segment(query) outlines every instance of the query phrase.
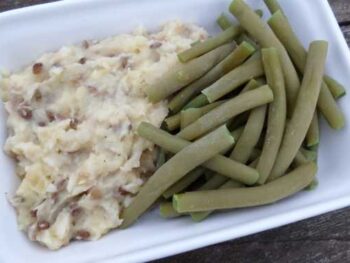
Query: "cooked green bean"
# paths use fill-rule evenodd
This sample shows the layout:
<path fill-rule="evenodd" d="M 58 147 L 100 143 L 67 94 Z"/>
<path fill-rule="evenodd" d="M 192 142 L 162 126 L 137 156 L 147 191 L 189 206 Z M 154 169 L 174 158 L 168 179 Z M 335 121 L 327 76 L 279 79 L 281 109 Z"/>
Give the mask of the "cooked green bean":
<path fill-rule="evenodd" d="M 175 115 L 168 117 L 164 120 L 165 126 L 165 128 L 169 131 L 173 131 L 179 128 L 181 123 L 181 115 L 179 114 L 175 114 Z"/>
<path fill-rule="evenodd" d="M 186 103 L 194 96 L 198 94 L 205 88 L 217 80 L 230 71 L 238 66 L 246 60 L 255 50 L 253 46 L 246 42 L 242 42 L 239 46 L 224 59 L 213 68 L 207 73 L 199 79 L 193 82 L 182 90 L 170 100 L 168 107 L 173 112 L 177 112 L 181 110 Z"/>
<path fill-rule="evenodd" d="M 202 41 L 198 40 L 196 42 L 195 40 L 192 44 L 191 42 L 191 47 L 192 47 L 200 43 Z"/>
<path fill-rule="evenodd" d="M 319 96 L 317 106 L 320 111 L 331 127 L 338 130 L 344 127 L 345 123 L 345 118 L 342 112 L 338 106 L 330 91 L 324 81 L 321 85 L 321 90 Z"/>
<path fill-rule="evenodd" d="M 262 58 L 268 85 L 270 86 L 274 94 L 274 101 L 269 106 L 267 128 L 264 142 L 262 152 L 257 165 L 257 169 L 259 172 L 259 176 L 258 184 L 264 184 L 270 173 L 275 162 L 282 139 L 285 126 L 287 107 L 283 71 L 276 48 L 268 48 L 266 49 L 262 49 Z"/>
<path fill-rule="evenodd" d="M 221 189 L 235 188 L 244 187 L 244 185 L 238 182 L 232 180 L 228 180 L 219 174 L 216 174 L 205 184 L 201 187 L 195 191 L 213 190 L 218 188 Z M 196 212 L 190 213 L 190 215 L 194 221 L 198 222 L 203 220 L 211 214 L 214 210 L 210 211 L 202 212 Z M 255 167 L 253 162 L 250 166 L 251 167 L 255 168 Z M 242 129 L 243 131 L 243 126 Z"/>
<path fill-rule="evenodd" d="M 123 210 L 122 216 L 123 220 L 121 227 L 124 228 L 132 224 L 161 196 L 163 192 L 189 172 L 200 165 L 204 162 L 210 159 L 229 146 L 233 144 L 234 140 L 225 126 L 223 126 L 205 136 L 181 150 L 157 170 L 141 188 L 139 192 L 129 206 Z"/>
<path fill-rule="evenodd" d="M 236 142 L 238 140 L 242 133 L 244 129 L 244 126 L 241 126 L 235 129 L 231 132 L 231 136 L 233 136 Z"/>
<path fill-rule="evenodd" d="M 207 168 L 225 176 L 248 185 L 254 184 L 258 179 L 258 174 L 256 170 L 221 155 L 217 155 L 210 160 L 201 165 Z M 174 153 L 178 152 L 192 143 L 178 137 L 172 135 L 164 131 L 159 129 L 148 123 L 143 123 L 139 124 L 138 131 L 139 136 L 151 141 L 165 150 Z"/>
<path fill-rule="evenodd" d="M 181 129 L 183 129 L 191 123 L 199 118 L 203 115 L 200 109 L 198 108 L 191 108 L 181 111 L 181 120 L 180 125 Z"/>
<path fill-rule="evenodd" d="M 185 189 L 200 177 L 204 172 L 204 168 L 198 167 L 197 168 L 193 170 L 186 175 L 181 179 L 171 186 L 163 193 L 163 197 L 167 199 L 168 198 L 172 196 L 174 194 L 179 193 Z"/>
<path fill-rule="evenodd" d="M 304 72 L 306 61 L 307 53 L 298 38 L 294 32 L 287 19 L 279 10 L 268 20 L 269 25 L 284 45 L 290 54 L 295 64 L 300 72 Z M 323 82 L 319 96 L 318 103 L 318 108 L 328 122 L 331 127 L 335 129 L 339 129 L 343 127 L 345 121 L 344 117 L 325 82 Z"/>
<path fill-rule="evenodd" d="M 302 83 L 293 114 L 288 124 L 287 124 L 282 142 L 275 164 L 269 177 L 270 181 L 284 174 L 290 165 L 297 153 L 297 152 L 301 146 L 311 122 L 316 108 L 317 99 L 320 92 L 325 61 L 327 53 L 328 43 L 325 41 L 313 41 L 310 45 Z"/>
<path fill-rule="evenodd" d="M 219 26 L 222 30 L 225 30 L 232 26 L 233 26 L 233 24 L 229 19 L 223 12 L 217 19 L 216 21 Z"/>
<path fill-rule="evenodd" d="M 172 202 L 162 202 L 160 205 L 160 215 L 164 218 L 174 218 L 179 217 L 184 215 L 177 212 L 173 207 Z"/>
<path fill-rule="evenodd" d="M 214 210 L 210 211 L 202 212 L 196 212 L 190 213 L 190 215 L 193 221 L 198 222 L 202 221 L 203 220 L 209 216 Z M 219 189 L 227 189 L 240 188 L 245 186 L 241 184 L 231 180 L 228 181 L 219 187 Z M 175 208 L 174 211 L 176 211 Z"/>
<path fill-rule="evenodd" d="M 222 101 L 218 101 L 207 105 L 200 108 L 190 108 L 186 110 L 181 111 L 181 122 L 180 120 L 181 125 L 180 125 L 182 130 L 184 128 L 187 126 L 192 123 L 199 118 L 213 109 L 217 107 L 225 102 L 223 99 Z"/>
<path fill-rule="evenodd" d="M 246 61 L 246 63 L 253 62 L 251 61 L 257 60 L 261 60 L 261 54 L 260 50 L 257 50 L 257 51 L 253 53 L 254 54 L 250 56 Z"/>
<path fill-rule="evenodd" d="M 314 178 L 312 182 L 305 188 L 305 190 L 310 191 L 315 190 L 318 186 L 319 183 L 318 182 L 317 178 Z M 174 210 L 176 211 L 175 208 Z"/>
<path fill-rule="evenodd" d="M 231 42 L 234 38 L 235 37 L 239 35 L 242 31 L 241 27 L 237 26 L 231 26 L 225 30 L 217 35 L 218 36 L 213 37 L 201 42 L 187 50 L 184 51 L 178 54 L 178 58 L 182 63 L 189 62 L 189 61 L 202 55 L 212 51 L 225 44 Z"/>
<path fill-rule="evenodd" d="M 319 128 L 317 111 L 316 110 L 312 119 L 311 123 L 306 135 L 306 145 L 309 147 L 311 147 L 319 144 Z"/>
<path fill-rule="evenodd" d="M 239 87 L 251 79 L 264 75 L 263 67 L 260 59 L 256 59 L 250 62 L 246 62 L 231 71 L 202 91 L 202 92 L 207 98 L 209 102 L 213 102 L 220 98 Z"/>
<path fill-rule="evenodd" d="M 237 42 L 239 44 L 240 44 L 244 42 L 246 42 L 250 44 L 252 46 L 257 50 L 258 48 L 257 43 L 252 39 L 245 33 L 243 33 L 238 37 Z"/>
<path fill-rule="evenodd" d="M 317 159 L 317 151 L 313 150 L 308 150 L 302 147 L 301 147 L 299 151 L 301 152 L 307 161 L 316 161 Z"/>
<path fill-rule="evenodd" d="M 254 148 L 259 140 L 262 131 L 264 126 L 266 111 L 267 106 L 263 105 L 252 110 L 250 114 L 247 122 L 242 133 L 237 142 L 230 156 L 230 158 L 242 163 L 246 163 L 249 159 Z"/>
<path fill-rule="evenodd" d="M 230 6 L 230 10 L 233 15 L 237 18 L 243 28 L 263 47 L 267 48 L 274 47 L 278 50 L 285 78 L 287 101 L 288 105 L 287 109 L 290 116 L 293 110 L 295 101 L 299 92 L 300 84 L 299 78 L 297 73 L 292 62 L 289 57 L 288 53 L 284 47 L 266 23 L 258 16 L 254 12 L 243 0 L 234 0 Z"/>
<path fill-rule="evenodd" d="M 280 10 L 282 12 L 283 12 L 281 7 L 277 0 L 264 0 L 265 3 L 269 10 L 271 14 L 275 14 L 274 13 Z"/>
<path fill-rule="evenodd" d="M 205 169 L 204 175 L 205 181 L 207 181 L 213 177 L 216 173 L 215 172 L 208 169 Z"/>
<path fill-rule="evenodd" d="M 305 156 L 299 151 L 298 151 L 295 157 L 293 162 L 296 166 L 300 166 L 305 164 L 309 162 L 309 160 L 307 160 Z"/>
<path fill-rule="evenodd" d="M 241 92 L 239 93 L 244 93 L 244 92 L 252 90 L 258 87 L 267 84 L 263 82 L 255 79 L 251 79 L 243 88 Z"/>
<path fill-rule="evenodd" d="M 334 98 L 337 99 L 345 95 L 346 93 L 346 91 L 343 85 L 342 86 L 339 82 L 332 78 L 326 75 L 324 76 L 324 80 L 328 87 Z"/>
<path fill-rule="evenodd" d="M 175 195 L 173 198 L 173 205 L 176 211 L 180 213 L 193 212 L 208 211 L 221 209 L 225 209 L 249 207 L 271 204 L 296 193 L 308 186 L 314 178 L 317 170 L 316 164 L 311 162 L 297 168 L 284 176 L 264 185 L 253 187 L 229 189 L 224 189 L 204 191 L 190 192 Z"/>
<path fill-rule="evenodd" d="M 256 167 L 259 161 L 259 157 L 258 157 L 250 163 L 249 166 L 253 168 L 257 168 Z"/>
<path fill-rule="evenodd" d="M 231 123 L 227 122 L 227 126 L 229 127 L 229 130 L 234 130 L 240 127 L 245 125 L 248 119 L 249 115 L 250 112 L 245 112 L 241 114 L 240 114 L 232 119 L 231 118 L 230 122 Z"/>
<path fill-rule="evenodd" d="M 295 166 L 299 166 L 310 162 L 312 161 L 316 161 L 317 157 L 317 152 L 315 151 L 307 150 L 301 147 L 299 151 L 297 153 L 293 161 L 293 163 Z"/>
<path fill-rule="evenodd" d="M 215 189 L 219 187 L 229 180 L 228 178 L 222 175 L 218 174 L 214 174 L 209 180 L 197 189 L 199 191 L 206 190 L 210 190 Z"/>
<path fill-rule="evenodd" d="M 263 105 L 272 101 L 273 99 L 273 94 L 270 88 L 266 85 L 259 88 L 252 90 L 239 95 L 231 99 L 204 115 L 196 121 L 186 127 L 177 134 L 180 137 L 188 140 L 192 140 L 197 138 L 201 136 L 216 127 L 222 124 L 241 113 L 256 107 Z"/>
<path fill-rule="evenodd" d="M 259 17 L 263 17 L 263 10 L 259 9 L 256 9 L 255 12 Z"/>
<path fill-rule="evenodd" d="M 163 149 L 159 149 L 158 152 L 157 160 L 156 165 L 156 169 L 158 169 L 166 162 L 166 158 L 165 153 Z"/>
<path fill-rule="evenodd" d="M 174 93 L 205 74 L 218 63 L 222 60 L 233 50 L 234 46 L 233 44 L 226 44 L 215 49 L 206 54 L 191 61 L 187 63 L 178 63 L 173 66 L 168 72 L 164 73 L 160 79 L 151 86 L 146 87 L 145 91 L 149 100 L 154 103 L 158 102 L 166 98 L 170 95 Z M 199 44 L 194 47 L 200 46 Z"/>
<path fill-rule="evenodd" d="M 191 108 L 197 108 L 202 107 L 208 104 L 209 104 L 209 102 L 204 94 L 200 94 L 192 100 L 187 104 L 184 106 L 183 110 L 185 110 Z"/>

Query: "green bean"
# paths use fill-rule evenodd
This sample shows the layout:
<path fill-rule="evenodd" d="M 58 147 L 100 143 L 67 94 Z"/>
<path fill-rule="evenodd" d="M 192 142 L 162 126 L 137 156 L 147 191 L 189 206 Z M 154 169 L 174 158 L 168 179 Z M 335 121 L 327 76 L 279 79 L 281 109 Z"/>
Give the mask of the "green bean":
<path fill-rule="evenodd" d="M 228 125 L 230 130 L 234 130 L 243 125 L 246 124 L 247 121 L 249 116 L 249 112 L 245 112 L 241 114 L 234 118 L 231 124 L 232 125 Z M 244 94 L 243 93 L 254 89 L 265 84 L 259 80 L 252 79 L 252 80 L 247 83 L 241 91 L 240 94 Z"/>
<path fill-rule="evenodd" d="M 193 221 L 198 222 L 202 221 L 203 220 L 209 216 L 214 210 L 210 211 L 200 212 L 196 212 L 190 213 L 190 215 Z M 245 186 L 241 184 L 231 180 L 228 181 L 219 187 L 219 189 L 227 189 L 240 188 Z M 175 208 L 174 211 L 176 211 Z"/>
<path fill-rule="evenodd" d="M 191 108 L 197 108 L 202 107 L 208 104 L 209 104 L 209 102 L 204 94 L 200 94 L 192 100 L 187 104 L 184 106 L 183 110 L 185 110 Z"/>
<path fill-rule="evenodd" d="M 245 187 L 244 185 L 238 182 L 232 180 L 228 180 L 222 176 L 218 174 L 213 177 L 213 178 L 200 188 L 195 191 L 213 190 L 218 188 L 221 189 L 236 188 Z M 190 213 L 190 215 L 194 221 L 198 222 L 203 220 L 211 214 L 215 210 L 211 210 L 211 211 L 200 212 L 196 212 Z M 255 163 L 254 162 L 250 164 L 250 167 L 255 167 Z M 217 183 L 216 185 L 214 181 L 218 182 Z"/>
<path fill-rule="evenodd" d="M 262 58 L 268 85 L 270 86 L 274 94 L 274 101 L 269 106 L 267 128 L 265 138 L 262 149 L 262 152 L 257 165 L 257 169 L 260 176 L 257 184 L 264 184 L 270 173 L 275 162 L 282 139 L 285 125 L 287 107 L 283 71 L 276 48 L 268 48 L 266 49 L 262 49 Z"/>
<path fill-rule="evenodd" d="M 180 63 L 175 64 L 168 72 L 164 73 L 160 79 L 151 86 L 146 87 L 145 91 L 149 100 L 154 103 L 158 102 L 166 98 L 170 95 L 174 93 L 205 74 L 218 63 L 222 60 L 233 50 L 234 46 L 233 44 L 226 44 L 215 49 L 204 55 L 189 62 L 184 64 Z M 200 46 L 199 44 L 194 47 Z"/>
<path fill-rule="evenodd" d="M 229 125 L 227 121 L 227 125 L 229 128 L 229 130 L 234 130 L 240 127 L 245 125 L 248 119 L 249 115 L 250 112 L 245 112 L 241 114 L 240 114 L 232 119 L 230 124 Z"/>
<path fill-rule="evenodd" d="M 345 118 L 342 112 L 338 106 L 332 95 L 330 91 L 326 85 L 324 81 L 321 84 L 321 89 L 317 105 L 318 108 L 331 127 L 338 130 L 344 127 L 345 123 Z"/>
<path fill-rule="evenodd" d="M 316 164 L 312 162 L 299 167 L 282 177 L 276 180 L 261 186 L 242 188 L 211 190 L 207 191 L 189 192 L 175 195 L 173 198 L 173 205 L 176 211 L 180 213 L 195 212 L 237 208 L 250 207 L 271 204 L 296 193 L 308 186 L 314 178 L 317 170 Z"/>
<path fill-rule="evenodd" d="M 222 175 L 218 174 L 214 174 L 209 180 L 197 189 L 199 191 L 206 190 L 210 190 L 215 189 L 219 187 L 229 180 L 228 178 Z"/>
<path fill-rule="evenodd" d="M 213 68 L 206 74 L 183 89 L 176 95 L 171 100 L 168 105 L 169 109 L 173 112 L 177 112 L 181 110 L 186 103 L 194 96 L 198 94 L 205 88 L 217 80 L 230 71 L 238 66 L 246 60 L 255 50 L 253 46 L 246 42 L 243 42 L 224 59 Z"/>
<path fill-rule="evenodd" d="M 286 127 L 282 142 L 275 164 L 269 177 L 270 181 L 284 174 L 293 160 L 302 144 L 313 117 L 315 110 L 318 96 L 320 92 L 325 61 L 326 58 L 328 45 L 326 41 L 315 41 L 310 44 L 303 80 L 292 117 Z"/>
<path fill-rule="evenodd" d="M 278 39 L 273 32 L 265 22 L 257 16 L 243 0 L 234 0 L 230 6 L 230 10 L 233 15 L 237 18 L 243 28 L 263 47 L 267 48 L 271 47 L 275 47 L 278 51 L 284 74 L 285 78 L 287 101 L 288 105 L 287 109 L 290 116 L 293 110 L 295 101 L 299 92 L 300 84 L 299 78 L 297 73 L 292 62 L 289 57 L 288 53 L 284 47 Z"/>
<path fill-rule="evenodd" d="M 198 41 L 195 41 L 191 43 L 191 47 L 192 47 L 202 42 L 200 40 L 196 40 Z"/>
<path fill-rule="evenodd" d="M 209 102 L 213 102 L 220 98 L 239 87 L 251 79 L 264 75 L 263 67 L 260 59 L 257 59 L 250 62 L 246 62 L 234 69 L 224 76 L 203 90 L 202 92 L 207 98 Z"/>
<path fill-rule="evenodd" d="M 263 17 L 263 10 L 259 9 L 256 9 L 255 12 L 259 17 Z"/>
<path fill-rule="evenodd" d="M 237 141 L 240 137 L 244 129 L 244 126 L 241 126 L 235 129 L 231 132 L 231 136 L 234 137 L 235 141 Z"/>
<path fill-rule="evenodd" d="M 324 80 L 328 87 L 334 98 L 337 99 L 345 95 L 346 93 L 346 91 L 343 85 L 342 86 L 339 82 L 332 78 L 326 75 L 324 76 Z"/>
<path fill-rule="evenodd" d="M 191 123 L 199 118 L 203 115 L 200 109 L 198 108 L 191 108 L 181 111 L 181 120 L 180 125 L 181 129 L 183 129 Z"/>
<path fill-rule="evenodd" d="M 206 182 L 212 178 L 214 175 L 216 173 L 208 169 L 205 169 L 204 175 L 205 181 Z"/>
<path fill-rule="evenodd" d="M 271 14 L 273 14 L 278 11 L 281 10 L 279 11 L 283 12 L 282 9 L 277 0 L 264 0 L 265 3 L 269 10 Z"/>
<path fill-rule="evenodd" d="M 182 216 L 183 214 L 178 213 L 173 207 L 172 202 L 162 202 L 160 205 L 160 215 L 164 218 L 174 218 Z"/>
<path fill-rule="evenodd" d="M 165 153 L 163 149 L 159 149 L 158 152 L 157 160 L 156 165 L 156 169 L 159 169 L 166 161 Z"/>
<path fill-rule="evenodd" d="M 171 186 L 163 193 L 163 197 L 167 199 L 171 197 L 174 194 L 179 193 L 185 189 L 200 177 L 204 172 L 204 168 L 198 167 L 197 168 L 193 170 L 186 175 L 181 179 Z"/>
<path fill-rule="evenodd" d="M 257 50 L 257 51 L 253 53 L 254 54 L 250 56 L 246 61 L 246 63 L 247 63 L 257 60 L 261 60 L 261 54 L 260 50 Z"/>
<path fill-rule="evenodd" d="M 180 125 L 182 130 L 184 128 L 187 126 L 192 123 L 199 118 L 213 109 L 217 107 L 225 102 L 223 99 L 222 101 L 218 101 L 214 103 L 209 104 L 200 108 L 190 108 L 186 110 L 181 111 L 181 125 Z"/>
<path fill-rule="evenodd" d="M 181 119 L 181 115 L 179 114 L 175 114 L 175 115 L 168 117 L 164 120 L 165 126 L 165 128 L 169 131 L 173 131 L 179 128 L 180 127 Z"/>
<path fill-rule="evenodd" d="M 189 172 L 206 161 L 209 160 L 224 149 L 233 144 L 234 140 L 225 126 L 223 126 L 205 136 L 181 150 L 155 172 L 141 188 L 139 192 L 129 206 L 123 210 L 122 216 L 123 220 L 121 227 L 124 228 L 132 224 L 161 196 L 163 192 Z"/>
<path fill-rule="evenodd" d="M 238 37 L 237 42 L 239 44 L 240 44 L 244 42 L 247 42 L 248 43 L 257 50 L 258 48 L 257 43 L 252 39 L 245 33 L 243 33 Z"/>
<path fill-rule="evenodd" d="M 250 156 L 248 162 L 251 162 L 257 159 L 258 159 L 258 156 L 259 158 L 261 154 L 261 150 L 256 148 L 255 147 L 252 151 Z"/>
<path fill-rule="evenodd" d="M 258 157 L 250 163 L 249 166 L 253 168 L 256 168 L 258 164 L 260 158 Z"/>
<path fill-rule="evenodd" d="M 256 107 L 263 105 L 272 101 L 273 99 L 273 94 L 270 88 L 266 85 L 259 88 L 252 90 L 239 95 L 231 99 L 204 115 L 196 121 L 186 127 L 176 135 L 180 137 L 188 140 L 192 140 L 201 136 L 216 127 L 222 124 L 241 113 Z"/>
<path fill-rule="evenodd" d="M 263 105 L 252 110 L 250 114 L 247 122 L 242 133 L 233 150 L 230 156 L 230 158 L 242 163 L 246 163 L 250 157 L 252 152 L 258 141 L 261 135 L 264 125 L 267 105 Z"/>
<path fill-rule="evenodd" d="M 310 162 L 315 162 L 317 158 L 317 152 L 313 151 L 307 150 L 301 147 L 299 151 L 297 153 L 293 161 L 293 163 L 295 166 L 299 166 Z"/>
<path fill-rule="evenodd" d="M 308 150 L 302 147 L 301 147 L 299 151 L 301 152 L 308 162 L 309 161 L 316 161 L 317 159 L 317 151 L 312 150 Z"/>
<path fill-rule="evenodd" d="M 222 30 L 225 30 L 232 26 L 233 26 L 233 24 L 229 19 L 223 12 L 217 19 L 216 21 L 219 26 Z"/>
<path fill-rule="evenodd" d="M 310 191 L 311 191 L 315 190 L 318 186 L 319 183 L 318 182 L 317 178 L 314 178 L 312 182 L 305 188 L 305 190 Z M 174 210 L 176 211 L 175 208 Z"/>
<path fill-rule="evenodd" d="M 284 45 L 290 54 L 295 64 L 301 73 L 303 73 L 305 68 L 306 62 L 307 53 L 294 32 L 289 23 L 286 17 L 278 10 L 268 21 L 269 25 Z M 331 127 L 335 129 L 339 129 L 343 127 L 345 121 L 344 117 L 325 82 L 322 82 L 321 93 L 320 91 L 318 102 L 318 108 L 321 112 Z"/>
<path fill-rule="evenodd" d="M 256 170 L 235 161 L 221 155 L 217 155 L 210 160 L 201 165 L 207 168 L 225 176 L 248 185 L 254 184 L 258 179 L 258 174 Z M 172 135 L 164 131 L 159 129 L 148 123 L 141 123 L 138 128 L 138 132 L 139 136 L 151 141 L 165 150 L 174 153 L 178 152 L 192 143 L 178 137 Z"/>
<path fill-rule="evenodd" d="M 306 135 L 306 145 L 309 147 L 311 147 L 319 144 L 319 128 L 317 111 L 316 110 L 312 119 L 311 123 Z"/>
<path fill-rule="evenodd" d="M 238 182 L 233 180 L 229 180 L 221 175 L 220 174 L 216 174 L 206 183 L 195 191 L 213 190 L 218 188 L 221 189 L 233 188 L 244 187 L 244 185 Z M 198 222 L 203 220 L 210 215 L 213 211 L 212 209 L 212 211 L 200 212 L 196 212 L 190 213 L 191 216 L 193 220 Z M 243 130 L 243 126 L 242 129 L 238 129 L 235 131 Z M 251 163 L 250 167 L 254 167 Z M 252 155 L 253 153 L 255 151 L 252 151 Z M 232 132 L 231 135 L 233 134 Z"/>
<path fill-rule="evenodd" d="M 293 162 L 297 167 L 308 163 L 310 161 L 308 160 L 307 160 L 305 156 L 299 151 L 298 151 L 295 157 Z"/>
<path fill-rule="evenodd" d="M 184 51 L 178 54 L 178 56 L 179 60 L 183 63 L 188 62 L 193 59 L 198 57 L 220 47 L 220 46 L 230 42 L 234 39 L 234 37 L 239 35 L 242 31 L 241 27 L 237 26 L 231 26 L 225 30 L 217 35 L 216 37 L 213 37 L 201 42 L 187 50 Z"/>

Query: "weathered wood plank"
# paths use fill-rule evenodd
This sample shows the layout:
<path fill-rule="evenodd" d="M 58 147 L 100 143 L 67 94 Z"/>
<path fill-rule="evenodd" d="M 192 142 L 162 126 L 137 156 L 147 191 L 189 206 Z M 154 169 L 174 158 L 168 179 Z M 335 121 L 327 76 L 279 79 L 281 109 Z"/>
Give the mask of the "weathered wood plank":
<path fill-rule="evenodd" d="M 231 241 L 211 246 L 164 259 L 155 261 L 155 263 L 205 262 L 237 262 L 242 263 L 286 262 L 290 263 L 311 262 L 322 262 L 326 263 L 331 262 L 350 262 L 350 208 L 337 211 L 272 230 Z"/>
<path fill-rule="evenodd" d="M 348 0 L 329 0 L 329 2 L 337 19 L 338 23 L 343 24 L 350 24 L 350 1 Z"/>
<path fill-rule="evenodd" d="M 24 7 L 34 5 L 43 3 L 47 3 L 56 1 L 58 0 L 0 0 L 0 11 L 6 11 L 12 9 Z"/>
<path fill-rule="evenodd" d="M 347 42 L 349 47 L 350 47 L 350 25 L 346 25 L 348 26 L 341 26 L 341 29 Z"/>
<path fill-rule="evenodd" d="M 280 263 L 316 263 L 320 262 L 325 263 L 342 263 L 349 262 L 350 258 L 349 242 L 343 241 L 333 240 L 317 241 L 302 240 L 298 241 L 278 242 L 271 243 L 251 242 L 243 244 L 235 242 L 227 242 L 221 245 L 210 247 L 206 250 L 199 250 L 179 255 L 166 259 L 155 261 L 158 263 L 180 263 L 189 262 L 193 263 L 197 262 L 204 263 L 214 263 L 212 262 L 229 263 L 235 262 L 242 263 L 269 263 L 273 262 Z"/>

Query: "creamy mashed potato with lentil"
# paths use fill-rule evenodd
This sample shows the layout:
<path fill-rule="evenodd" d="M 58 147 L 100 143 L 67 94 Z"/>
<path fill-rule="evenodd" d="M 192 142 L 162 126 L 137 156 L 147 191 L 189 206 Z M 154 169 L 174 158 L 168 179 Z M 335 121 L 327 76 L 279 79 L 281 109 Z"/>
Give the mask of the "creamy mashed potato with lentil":
<path fill-rule="evenodd" d="M 80 45 L 63 47 L 56 52 L 45 54 L 20 72 L 3 74 L 1 81 L 1 93 L 8 116 L 8 137 L 4 147 L 6 153 L 13 157 L 16 163 L 16 174 L 21 178 L 21 182 L 12 200 L 18 216 L 18 224 L 20 229 L 26 232 L 31 240 L 37 241 L 51 249 L 57 249 L 74 239 L 94 240 L 122 223 L 120 213 L 130 202 L 141 186 L 154 171 L 155 149 L 153 144 L 141 138 L 135 133 L 140 122 L 145 121 L 159 127 L 167 113 L 166 101 L 154 104 L 147 100 L 144 90 L 178 62 L 177 53 L 190 47 L 190 43 L 208 37 L 204 30 L 196 26 L 179 22 L 171 22 L 164 25 L 160 31 L 155 33 L 148 33 L 143 29 L 138 29 L 132 34 L 123 34 L 100 41 L 85 41 Z"/>

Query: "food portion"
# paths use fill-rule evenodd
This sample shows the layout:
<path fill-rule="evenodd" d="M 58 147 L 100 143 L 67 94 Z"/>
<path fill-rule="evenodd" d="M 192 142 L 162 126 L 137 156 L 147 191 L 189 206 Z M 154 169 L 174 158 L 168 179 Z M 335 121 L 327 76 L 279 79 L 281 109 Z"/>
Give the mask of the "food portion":
<path fill-rule="evenodd" d="M 179 85 L 174 81 L 170 81 L 165 89 L 154 89 L 147 94 L 151 101 L 157 102 L 154 98 L 168 99 L 169 114 L 160 129 L 149 123 L 143 122 L 138 126 L 138 135 L 159 146 L 162 154 L 158 156 L 158 169 L 148 182 L 147 181 L 130 205 L 122 213 L 123 222 L 121 227 L 128 227 L 138 219 L 156 200 L 161 199 L 160 215 L 165 218 L 173 218 L 181 216 L 189 216 L 195 221 L 202 221 L 216 210 L 241 208 L 268 205 L 288 197 L 302 190 L 313 190 L 317 185 L 317 154 L 320 137 L 318 118 L 322 114 L 332 128 L 341 129 L 345 123 L 343 114 L 335 100 L 346 94 L 344 87 L 330 76 L 324 75 L 324 71 L 328 48 L 328 41 L 318 40 L 312 41 L 306 49 L 299 40 L 277 0 L 264 0 L 272 15 L 266 23 L 262 18 L 261 10 L 254 10 L 242 0 L 233 0 L 229 8 L 230 13 L 234 15 L 239 24 L 235 24 L 227 15 L 221 14 L 216 21 L 223 32 L 206 40 L 194 43 L 191 48 L 178 54 L 178 58 L 184 68 L 191 73 L 199 69 L 196 61 L 203 60 L 221 47 L 234 43 L 237 47 L 219 63 L 201 77 L 186 85 Z M 235 143 L 214 154 L 213 147 L 221 144 L 227 135 L 218 136 L 225 126 Z M 166 76 L 177 75 L 177 69 L 170 69 Z M 207 139 L 206 149 L 197 146 Z M 164 83 L 170 79 L 163 78 L 158 83 Z M 177 162 L 181 158 L 181 165 Z"/>
<path fill-rule="evenodd" d="M 324 116 L 331 128 L 340 129 L 345 125 L 344 116 L 335 100 L 345 95 L 345 88 L 331 77 L 323 74 L 329 44 L 322 40 L 312 41 L 307 48 L 303 47 L 277 0 L 264 0 L 272 15 L 266 23 L 261 10 L 254 10 L 242 0 L 233 0 L 228 10 L 239 20 L 237 25 L 224 13 L 216 20 L 223 32 L 209 38 L 204 30 L 196 26 L 177 22 L 168 23 L 159 32 L 150 34 L 141 29 L 133 34 L 116 36 L 99 42 L 85 42 L 80 46 L 65 47 L 57 52 L 46 54 L 21 72 L 4 75 L 1 83 L 2 95 L 8 115 L 9 136 L 5 145 L 6 152 L 16 160 L 16 172 L 22 181 L 12 201 L 17 212 L 20 229 L 26 231 L 31 239 L 39 242 L 52 249 L 57 249 L 75 239 L 96 239 L 113 228 L 130 226 L 160 199 L 160 213 L 165 219 L 188 215 L 195 221 L 202 221 L 217 210 L 267 205 L 281 200 L 305 189 L 310 190 L 316 187 L 317 157 L 320 140 L 319 115 Z"/>
<path fill-rule="evenodd" d="M 180 65 L 177 59 L 177 54 L 189 48 L 192 42 L 206 39 L 208 33 L 200 27 L 175 21 L 167 23 L 158 32 L 150 33 L 141 28 L 130 34 L 119 35 L 100 41 L 85 41 L 80 45 L 63 47 L 59 51 L 43 55 L 31 65 L 18 72 L 3 74 L 1 82 L 1 92 L 7 113 L 8 138 L 4 147 L 7 154 L 15 158 L 16 174 L 22 180 L 11 201 L 17 213 L 19 228 L 27 233 L 31 240 L 37 241 L 51 249 L 57 249 L 73 240 L 94 240 L 122 223 L 121 211 L 130 204 L 140 188 L 154 171 L 157 152 L 153 143 L 137 135 L 137 128 L 143 122 L 148 122 L 158 128 L 168 113 L 166 100 L 151 103 L 146 96 L 146 87 L 152 86 L 170 69 Z M 218 56 L 212 56 L 212 67 L 234 48 L 229 44 Z M 204 74 L 207 70 L 204 69 L 196 75 Z"/>

